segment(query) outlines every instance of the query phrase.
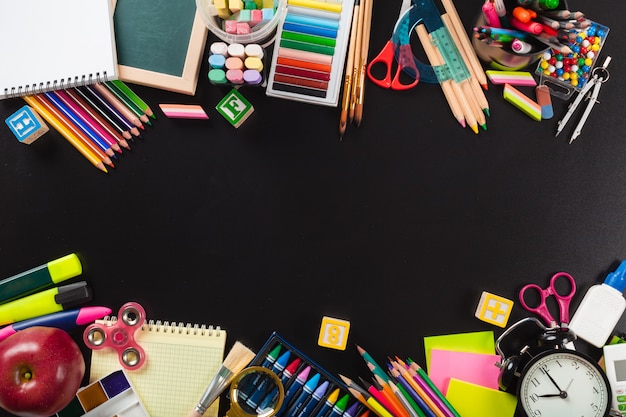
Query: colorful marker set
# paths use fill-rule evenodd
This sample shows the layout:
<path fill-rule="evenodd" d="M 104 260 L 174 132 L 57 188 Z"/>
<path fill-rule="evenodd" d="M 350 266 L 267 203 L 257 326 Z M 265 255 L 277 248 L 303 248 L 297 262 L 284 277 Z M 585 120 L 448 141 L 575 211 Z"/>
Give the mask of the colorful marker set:
<path fill-rule="evenodd" d="M 145 130 L 144 124 L 152 125 L 150 118 L 155 118 L 150 107 L 125 84 L 116 80 L 69 89 L 47 92 L 31 96 L 25 96 L 24 100 L 48 123 L 52 126 L 82 154 L 93 165 L 104 172 L 108 172 L 107 167 L 114 168 L 112 158 L 116 159 L 116 153 L 121 154 L 123 148 L 130 150 L 128 141 L 141 136 L 140 130 Z"/>
<path fill-rule="evenodd" d="M 367 408 L 353 397 L 345 385 L 299 351 L 278 334 L 274 332 L 250 364 L 257 365 L 270 369 L 277 374 L 284 386 L 284 399 L 283 404 L 276 414 L 276 417 L 366 417 L 369 412 Z M 262 382 L 253 387 L 244 388 L 246 403 L 251 407 L 256 407 L 258 412 L 263 410 L 276 399 L 274 391 L 268 391 Z"/>
<path fill-rule="evenodd" d="M 128 417 L 150 417 L 126 374 L 123 370 L 118 370 L 91 384 L 79 390 L 70 404 L 54 416 L 59 417 L 94 417 L 105 416 Z"/>
<path fill-rule="evenodd" d="M 426 373 L 418 364 L 411 360 L 404 361 L 398 358 L 389 361 L 385 369 L 374 360 L 369 353 L 357 345 L 357 350 L 374 376 L 371 383 L 362 378 L 360 385 L 343 376 L 342 377 L 353 393 L 362 402 L 368 404 L 380 417 L 460 417 L 458 413 L 446 398 L 430 379 Z"/>
<path fill-rule="evenodd" d="M 91 291 L 86 282 L 82 281 L 60 286 L 56 285 L 82 274 L 82 267 L 78 258 L 74 253 L 63 257 L 0 281 L 0 326 L 5 326 L 0 331 L 0 341 L 23 329 L 34 326 L 43 326 L 56 327 L 68 331 L 78 326 L 90 323 L 109 314 L 111 310 L 104 307 L 85 307 L 73 310 L 69 309 L 92 299 Z"/>
<path fill-rule="evenodd" d="M 266 92 L 268 96 L 279 97 L 317 104 L 332 106 L 337 106 L 345 57 L 348 45 L 351 20 L 354 2 L 347 0 L 288 0 L 286 16 L 278 28 L 270 70 L 268 86 Z"/>

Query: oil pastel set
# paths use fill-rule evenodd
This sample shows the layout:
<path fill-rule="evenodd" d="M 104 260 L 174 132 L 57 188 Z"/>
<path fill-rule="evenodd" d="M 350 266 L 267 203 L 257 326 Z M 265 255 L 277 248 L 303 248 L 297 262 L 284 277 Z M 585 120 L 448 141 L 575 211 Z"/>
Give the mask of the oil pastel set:
<path fill-rule="evenodd" d="M 353 2 L 345 0 L 324 1 L 320 0 L 288 0 L 286 16 L 278 27 L 266 93 L 268 96 L 285 98 L 322 105 L 337 106 L 343 76 L 342 72 L 348 45 L 353 6 Z"/>

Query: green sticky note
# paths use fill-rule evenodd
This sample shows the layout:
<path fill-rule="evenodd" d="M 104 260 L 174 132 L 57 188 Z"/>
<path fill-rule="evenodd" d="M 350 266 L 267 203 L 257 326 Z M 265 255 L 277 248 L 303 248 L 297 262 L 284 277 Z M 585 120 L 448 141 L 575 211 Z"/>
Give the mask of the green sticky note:
<path fill-rule="evenodd" d="M 216 106 L 216 110 L 237 129 L 250 115 L 254 110 L 253 106 L 239 93 L 237 89 L 233 88 Z"/>
<path fill-rule="evenodd" d="M 424 344 L 427 370 L 430 370 L 431 351 L 434 349 L 463 352 L 487 354 L 495 354 L 495 344 L 494 333 L 491 331 L 483 331 L 479 332 L 473 332 L 453 334 L 424 337 Z"/>
<path fill-rule="evenodd" d="M 517 402 L 517 397 L 512 394 L 463 381 L 451 378 L 446 397 L 461 417 L 514 417 Z"/>

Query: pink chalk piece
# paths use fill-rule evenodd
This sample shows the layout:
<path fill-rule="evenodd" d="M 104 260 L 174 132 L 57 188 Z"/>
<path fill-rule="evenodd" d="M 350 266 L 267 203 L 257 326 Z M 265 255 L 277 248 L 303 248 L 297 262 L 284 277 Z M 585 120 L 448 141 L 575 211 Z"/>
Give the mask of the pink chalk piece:
<path fill-rule="evenodd" d="M 249 23 L 252 28 L 263 21 L 263 14 L 262 10 L 258 9 L 256 10 L 251 10 L 251 18 Z"/>
<path fill-rule="evenodd" d="M 237 34 L 240 35 L 248 34 L 252 32 L 252 30 L 250 26 L 247 22 L 238 22 L 237 25 Z"/>
<path fill-rule="evenodd" d="M 243 72 L 241 69 L 231 69 L 226 72 L 226 77 L 228 81 L 234 84 L 242 84 L 244 83 Z"/>
<path fill-rule="evenodd" d="M 236 34 L 237 32 L 238 25 L 237 24 L 238 22 L 234 20 L 225 20 L 223 21 L 224 27 L 224 31 L 231 34 Z"/>
<path fill-rule="evenodd" d="M 498 389 L 498 378 L 500 370 L 494 364 L 500 362 L 500 356 L 495 354 L 485 354 L 455 351 L 432 349 L 429 371 L 429 376 L 432 381 L 439 389 L 445 395 L 448 389 L 449 383 L 452 378 L 468 382 L 496 390 Z"/>
<path fill-rule="evenodd" d="M 206 113 L 201 106 L 197 105 L 169 104 L 159 104 L 159 106 L 165 115 L 169 118 L 201 119 L 210 119 Z"/>

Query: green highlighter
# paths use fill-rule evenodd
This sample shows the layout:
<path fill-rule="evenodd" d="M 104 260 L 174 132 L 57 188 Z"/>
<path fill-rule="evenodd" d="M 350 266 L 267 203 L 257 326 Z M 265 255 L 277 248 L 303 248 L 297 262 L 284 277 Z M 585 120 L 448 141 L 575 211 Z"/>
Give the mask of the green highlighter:
<path fill-rule="evenodd" d="M 73 253 L 63 257 L 0 281 L 0 304 L 8 302 L 53 286 L 59 283 L 82 274 L 82 265 L 76 254 Z"/>

